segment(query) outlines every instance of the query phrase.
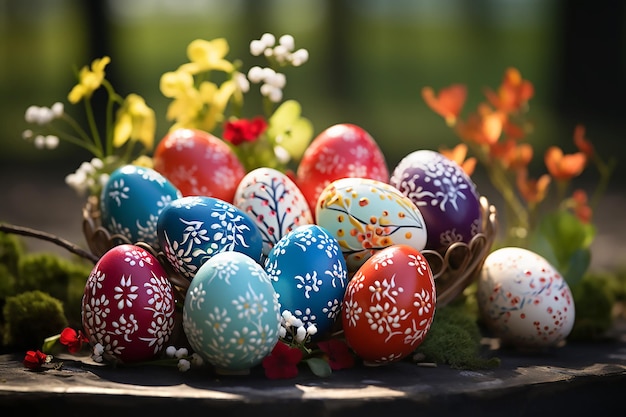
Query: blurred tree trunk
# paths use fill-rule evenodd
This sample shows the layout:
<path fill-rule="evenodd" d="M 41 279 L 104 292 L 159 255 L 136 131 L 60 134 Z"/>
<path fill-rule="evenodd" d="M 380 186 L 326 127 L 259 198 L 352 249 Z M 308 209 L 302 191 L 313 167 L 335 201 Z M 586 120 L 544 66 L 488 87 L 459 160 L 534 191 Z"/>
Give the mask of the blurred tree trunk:
<path fill-rule="evenodd" d="M 326 30 L 329 34 L 327 39 L 328 43 L 326 49 L 328 51 L 327 62 L 328 85 L 329 91 L 335 99 L 340 101 L 347 100 L 350 95 L 350 86 L 348 74 L 350 54 L 349 35 L 351 22 L 349 8 L 346 0 L 327 0 L 328 21 Z"/>

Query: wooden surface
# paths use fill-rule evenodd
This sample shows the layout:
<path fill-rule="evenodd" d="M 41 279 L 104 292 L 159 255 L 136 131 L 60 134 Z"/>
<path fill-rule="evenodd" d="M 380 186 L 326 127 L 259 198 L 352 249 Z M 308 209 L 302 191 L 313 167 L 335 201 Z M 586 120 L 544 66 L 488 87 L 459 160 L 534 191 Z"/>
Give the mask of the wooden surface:
<path fill-rule="evenodd" d="M 58 370 L 50 367 L 43 371 L 31 371 L 22 366 L 23 352 L 0 355 L 0 408 L 2 416 L 56 414 L 90 416 L 121 416 L 145 413 L 164 415 L 176 413 L 222 416 L 240 416 L 255 412 L 261 415 L 308 416 L 381 416 L 385 413 L 438 416 L 479 415 L 483 416 L 510 415 L 594 416 L 626 415 L 624 396 L 626 389 L 626 335 L 620 334 L 608 341 L 589 343 L 571 343 L 559 348 L 537 353 L 497 350 L 487 353 L 501 359 L 501 367 L 488 370 L 457 370 L 446 366 L 422 367 L 406 361 L 379 367 L 358 366 L 352 369 L 337 371 L 327 378 L 316 377 L 305 367 L 300 367 L 300 374 L 296 379 L 274 381 L 266 379 L 261 368 L 255 368 L 248 376 L 218 376 L 206 368 L 194 368 L 184 374 L 175 367 L 148 366 L 117 368 L 95 364 L 88 359 L 67 355 L 57 358 L 64 362 Z"/>

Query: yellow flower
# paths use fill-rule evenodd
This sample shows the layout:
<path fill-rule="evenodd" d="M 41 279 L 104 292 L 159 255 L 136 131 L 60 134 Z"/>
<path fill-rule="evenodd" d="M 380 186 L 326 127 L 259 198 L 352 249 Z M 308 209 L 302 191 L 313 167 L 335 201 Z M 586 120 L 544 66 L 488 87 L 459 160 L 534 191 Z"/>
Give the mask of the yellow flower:
<path fill-rule="evenodd" d="M 104 79 L 105 74 L 104 70 L 106 65 L 110 63 L 110 57 L 106 56 L 102 58 L 94 60 L 91 65 L 91 70 L 86 65 L 82 68 L 79 74 L 79 82 L 70 92 L 67 99 L 74 105 L 84 98 L 90 98 L 94 91 L 100 87 Z"/>
<path fill-rule="evenodd" d="M 224 38 L 218 38 L 211 41 L 200 39 L 196 39 L 189 44 L 187 50 L 187 55 L 191 62 L 181 65 L 180 70 L 188 72 L 192 74 L 197 74 L 201 72 L 212 70 L 220 70 L 229 73 L 234 71 L 234 65 L 229 61 L 224 59 L 229 50 L 229 46 L 227 42 Z"/>
<path fill-rule="evenodd" d="M 234 80 L 228 80 L 221 84 L 221 85 L 212 95 L 209 102 L 207 111 L 202 121 L 202 129 L 211 132 L 219 122 L 223 121 L 225 109 L 231 97 L 238 88 Z M 205 92 L 205 96 L 209 95 Z"/>
<path fill-rule="evenodd" d="M 143 98 L 135 94 L 129 94 L 117 114 L 117 120 L 114 129 L 113 145 L 118 148 L 124 145 L 130 139 L 137 140 L 144 144 L 145 148 L 149 150 L 153 148 L 156 125 L 155 113 L 151 108 L 147 106 Z"/>

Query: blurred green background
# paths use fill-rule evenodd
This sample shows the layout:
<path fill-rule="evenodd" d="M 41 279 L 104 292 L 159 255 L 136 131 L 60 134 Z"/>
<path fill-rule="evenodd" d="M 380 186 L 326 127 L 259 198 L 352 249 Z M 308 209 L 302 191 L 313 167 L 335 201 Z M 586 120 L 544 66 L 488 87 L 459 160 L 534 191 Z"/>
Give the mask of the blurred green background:
<path fill-rule="evenodd" d="M 497 88 L 508 65 L 516 67 L 537 87 L 530 114 L 536 130 L 529 140 L 536 145 L 536 177 L 544 172 L 541 158 L 547 145 L 556 144 L 573 153 L 572 133 L 576 123 L 585 124 L 588 136 L 604 154 L 623 155 L 626 127 L 624 120 L 625 72 L 625 1 L 491 0 L 464 1 L 460 0 L 223 0 L 0 0 L 0 161 L 4 172 L 53 164 L 64 174 L 73 172 L 87 155 L 66 144 L 53 151 L 40 151 L 20 138 L 25 127 L 24 110 L 31 104 L 50 106 L 56 101 L 66 102 L 66 111 L 81 115 L 82 107 L 67 105 L 67 94 L 76 81 L 74 71 L 105 54 L 113 59 L 106 72 L 122 96 L 132 92 L 142 95 L 158 114 L 157 140 L 164 135 L 169 125 L 164 116 L 168 100 L 159 93 L 159 76 L 186 61 L 185 48 L 192 39 L 226 37 L 231 48 L 228 58 L 241 57 L 247 67 L 249 41 L 268 31 L 278 36 L 287 33 L 294 35 L 297 47 L 309 49 L 310 59 L 304 67 L 288 70 L 285 97 L 300 100 L 305 116 L 313 121 L 316 134 L 335 123 L 348 122 L 360 125 L 372 134 L 384 151 L 391 169 L 407 153 L 417 149 L 456 145 L 457 139 L 440 118 L 425 106 L 419 92 L 426 84 L 438 89 L 454 82 L 467 83 L 469 91 L 466 113 L 483 99 L 483 87 Z"/>

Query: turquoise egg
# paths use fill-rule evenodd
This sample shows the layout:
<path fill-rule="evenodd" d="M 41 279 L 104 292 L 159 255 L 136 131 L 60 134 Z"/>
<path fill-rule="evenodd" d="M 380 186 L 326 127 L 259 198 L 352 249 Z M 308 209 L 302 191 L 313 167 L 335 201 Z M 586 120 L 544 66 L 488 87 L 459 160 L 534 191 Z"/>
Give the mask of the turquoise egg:
<path fill-rule="evenodd" d="M 157 224 L 157 233 L 159 242 L 169 262 L 176 271 L 188 279 L 192 279 L 202 264 L 216 254 L 225 251 L 234 251 L 244 253 L 256 261 L 261 262 L 263 246 L 263 238 L 258 228 L 251 218 L 234 205 L 214 197 L 202 196 L 187 196 L 172 201 L 160 214 Z"/>
<path fill-rule="evenodd" d="M 130 243 L 145 242 L 158 250 L 157 224 L 158 218 L 162 210 L 172 201 L 183 196 L 179 190 L 164 176 L 151 168 L 132 165 L 125 165 L 112 172 L 102 191 L 100 199 L 101 219 L 102 225 L 113 235 L 118 234 L 125 237 Z"/>
<path fill-rule="evenodd" d="M 376 180 L 364 178 L 343 178 L 330 183 L 320 194 L 316 208 L 316 222 L 337 239 L 344 255 L 350 273 L 356 272 L 368 258 L 381 249 L 397 244 L 405 244 L 420 251 L 425 248 L 427 240 L 427 226 L 420 210 L 411 199 L 389 184 Z"/>
<path fill-rule="evenodd" d="M 231 251 L 219 253 L 207 260 L 198 270 L 187 291 L 183 309 L 183 328 L 190 346 L 220 373 L 247 373 L 253 367 L 259 364 L 272 350 L 278 341 L 281 324 L 280 307 L 277 295 L 268 276 L 258 262 L 243 253 Z"/>
<path fill-rule="evenodd" d="M 322 336 L 330 330 L 338 317 L 348 280 L 346 263 L 337 240 L 327 231 L 318 225 L 310 224 L 300 226 L 282 237 L 270 251 L 265 264 L 265 270 L 271 279 L 278 294 L 282 312 L 287 310 L 303 322 L 306 329 L 311 323 L 317 327 L 317 333 L 314 338 Z"/>

